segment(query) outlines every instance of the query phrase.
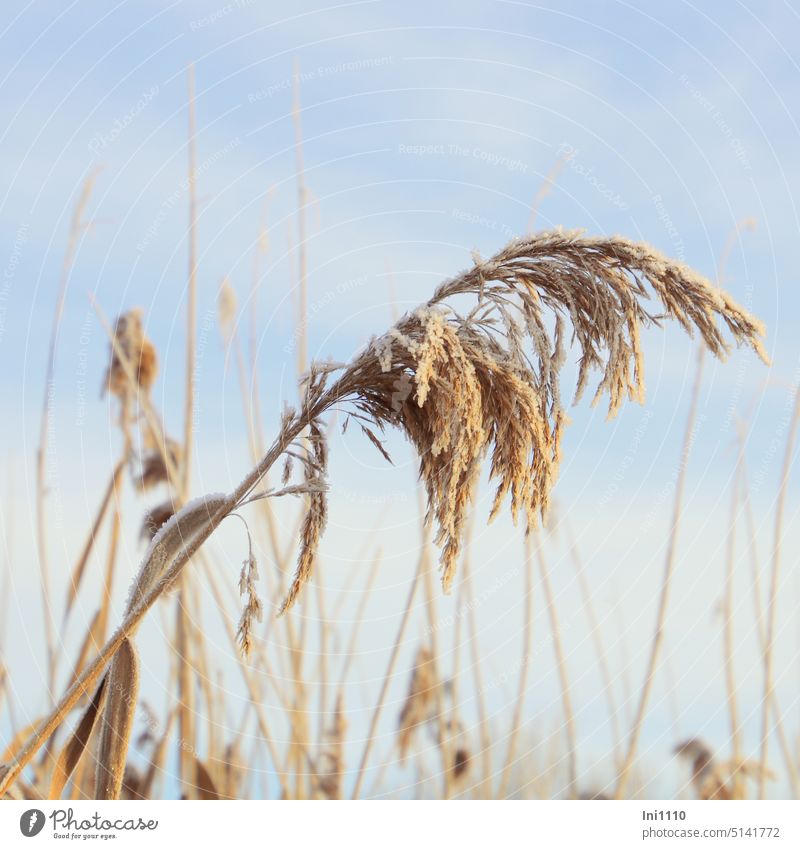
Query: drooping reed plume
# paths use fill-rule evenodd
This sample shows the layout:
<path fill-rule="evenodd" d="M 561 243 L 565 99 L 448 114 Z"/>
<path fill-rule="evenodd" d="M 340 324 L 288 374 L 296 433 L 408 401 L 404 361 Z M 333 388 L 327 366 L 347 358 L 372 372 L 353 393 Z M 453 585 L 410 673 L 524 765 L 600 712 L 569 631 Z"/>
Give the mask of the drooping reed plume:
<path fill-rule="evenodd" d="M 301 407 L 286 412 L 272 447 L 231 494 L 190 503 L 169 520 L 150 543 L 120 627 L 5 771 L 0 767 L 0 796 L 86 692 L 94 684 L 164 590 L 173 585 L 187 562 L 225 517 L 249 500 L 288 493 L 257 490 L 269 471 L 288 456 L 302 461 L 305 481 L 290 490 L 306 496 L 308 505 L 296 575 L 282 609 L 288 610 L 311 575 L 327 512 L 324 479 L 328 458 L 323 417 L 335 407 L 360 423 L 383 452 L 378 434 L 390 426 L 401 429 L 420 457 L 420 475 L 427 492 L 428 520 L 436 525 L 444 588 L 452 583 L 474 487 L 485 459 L 497 488 L 490 518 L 496 515 L 507 497 L 515 521 L 521 514 L 530 528 L 546 512 L 558 469 L 562 433 L 567 421 L 559 380 L 569 350 L 574 348 L 579 368 L 574 400 L 582 396 L 593 370 L 601 374 L 593 400 L 609 396 L 609 415 L 615 415 L 625 398 L 644 399 L 644 374 L 641 328 L 673 318 L 689 333 L 698 332 L 707 349 L 721 358 L 728 352 L 723 325 L 736 345 L 747 344 L 764 360 L 763 326 L 705 278 L 647 246 L 619 238 L 590 238 L 574 232 L 555 231 L 515 240 L 489 260 L 474 256 L 474 267 L 440 285 L 430 300 L 375 338 L 348 365 L 313 364 L 304 380 Z M 137 345 L 122 354 L 124 373 L 137 375 Z M 123 776 L 117 751 L 108 793 L 119 793 Z"/>
<path fill-rule="evenodd" d="M 667 318 L 676 320 L 691 336 L 696 330 L 711 353 L 722 358 L 730 351 L 720 325 L 726 326 L 736 345 L 747 344 L 766 362 L 762 324 L 701 275 L 645 245 L 618 238 L 590 238 L 575 232 L 555 231 L 513 241 L 491 259 L 474 258 L 474 267 L 442 284 L 427 303 L 402 317 L 389 331 L 376 338 L 346 367 L 312 365 L 304 408 L 295 419 L 316 420 L 329 407 L 345 405 L 356 419 L 383 432 L 388 425 L 402 429 L 420 457 L 420 476 L 427 490 L 428 519 L 436 523 L 444 589 L 452 583 L 472 494 L 484 459 L 489 458 L 491 478 L 498 482 L 490 519 L 496 515 L 508 495 L 514 521 L 522 514 L 531 528 L 546 511 L 559 466 L 561 437 L 567 421 L 559 380 L 569 347 L 576 347 L 579 371 L 573 400 L 579 401 L 594 370 L 600 373 L 593 404 L 607 393 L 612 417 L 625 399 L 644 400 L 644 370 L 640 330 Z M 287 602 L 291 604 L 308 572 L 305 558 Z M 646 309 L 655 294 L 659 310 Z M 284 422 L 287 434 L 296 421 Z"/>

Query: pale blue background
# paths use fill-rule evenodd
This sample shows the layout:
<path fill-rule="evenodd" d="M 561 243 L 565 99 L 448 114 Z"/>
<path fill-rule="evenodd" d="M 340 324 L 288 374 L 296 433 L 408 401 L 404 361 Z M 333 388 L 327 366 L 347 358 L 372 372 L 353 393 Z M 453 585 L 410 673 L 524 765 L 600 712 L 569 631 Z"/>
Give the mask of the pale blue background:
<path fill-rule="evenodd" d="M 267 193 L 270 252 L 263 261 L 258 317 L 259 388 L 270 429 L 294 385 L 296 196 L 290 86 L 295 58 L 300 63 L 306 178 L 314 199 L 309 216 L 310 353 L 344 359 L 391 320 L 393 302 L 404 309 L 424 299 L 436 281 L 468 265 L 473 247 L 488 255 L 527 226 L 532 200 L 566 146 L 576 152 L 541 205 L 538 222 L 642 238 L 713 277 L 726 240 L 738 220 L 756 219 L 729 257 L 724 285 L 767 324 L 768 370 L 748 351 L 736 352 L 726 366 L 707 361 L 663 664 L 642 746 L 653 793 L 673 794 L 687 777 L 669 753 L 680 737 L 699 735 L 724 752 L 727 734 L 719 614 L 738 421 L 744 421 L 762 568 L 769 566 L 775 498 L 793 385 L 798 382 L 798 116 L 800 15 L 790 3 L 479 2 L 231 3 L 5 3 L 0 24 L 0 76 L 4 119 L 0 127 L 0 336 L 5 549 L 11 564 L 9 658 L 19 723 L 32 721 L 47 704 L 39 678 L 43 658 L 34 538 L 34 466 L 50 324 L 72 207 L 84 174 L 102 164 L 90 209 L 93 226 L 81 241 L 67 295 L 53 395 L 54 427 L 49 445 L 51 553 L 58 599 L 119 446 L 110 406 L 98 397 L 108 344 L 86 298 L 93 291 L 108 316 L 141 305 L 163 365 L 154 396 L 173 433 L 181 429 L 186 265 L 186 65 L 196 62 L 200 222 L 197 494 L 231 488 L 248 466 L 235 370 L 226 369 L 215 317 L 215 291 L 226 274 L 246 308 L 256 233 Z M 567 519 L 586 563 L 619 693 L 638 692 L 653 620 L 695 360 L 693 343 L 672 329 L 646 333 L 648 406 L 626 408 L 613 423 L 585 404 L 575 410 L 556 496 L 557 519 Z M 324 546 L 323 572 L 330 587 L 344 586 L 353 564 L 381 547 L 385 556 L 349 703 L 352 740 L 362 736 L 415 561 L 417 535 L 413 461 L 393 436 L 394 470 L 352 431 L 332 440 L 332 519 Z M 516 686 L 522 610 L 521 539 L 504 519 L 488 530 L 476 525 L 475 551 L 484 675 L 498 684 L 489 697 L 501 739 Z M 609 779 L 609 724 L 562 525 L 548 548 L 578 714 L 583 787 L 598 787 Z M 799 724 L 797 482 L 792 478 L 787 506 L 777 668 L 782 707 L 792 740 Z M 748 752 L 757 750 L 761 679 L 746 553 L 741 536 L 737 553 L 737 663 Z M 523 748 L 546 760 L 535 744 L 558 732 L 560 707 L 539 585 Z M 382 725 L 380 751 L 387 747 L 423 624 L 421 609 L 410 629 Z M 141 633 L 147 693 L 155 706 L 163 704 L 159 617 Z M 145 506 L 131 498 L 117 614 L 139 555 L 135 527 Z M 230 528 L 212 545 L 232 563 L 226 579 L 234 585 L 245 544 L 239 528 Z M 97 600 L 98 561 L 67 640 L 70 650 Z M 229 649 L 212 610 L 205 614 L 219 667 L 232 669 Z M 409 155 L 411 145 L 441 146 L 442 153 Z M 228 676 L 232 699 L 243 698 L 236 672 Z M 458 607 L 455 595 L 439 603 L 444 618 Z M 228 737 L 242 711 L 234 703 Z"/>

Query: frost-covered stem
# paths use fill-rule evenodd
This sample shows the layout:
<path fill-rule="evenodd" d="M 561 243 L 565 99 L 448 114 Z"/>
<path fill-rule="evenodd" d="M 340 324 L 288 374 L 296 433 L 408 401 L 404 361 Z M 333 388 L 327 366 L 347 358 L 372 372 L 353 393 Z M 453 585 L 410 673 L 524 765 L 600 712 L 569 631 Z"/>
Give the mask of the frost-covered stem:
<path fill-rule="evenodd" d="M 162 576 L 133 608 L 100 652 L 75 681 L 50 714 L 29 738 L 13 760 L 0 775 L 0 798 L 6 792 L 41 747 L 52 735 L 80 700 L 96 683 L 125 639 L 131 636 L 164 591 L 180 574 L 185 565 L 220 524 L 252 490 L 280 457 L 293 440 L 301 434 L 308 420 L 307 415 L 297 415 L 282 431 L 268 452 L 209 518 L 208 523 L 201 528 L 171 564 Z M 310 414 L 320 412 L 329 400 L 327 396 L 323 396 Z"/>
<path fill-rule="evenodd" d="M 800 385 L 795 389 L 794 407 L 790 421 L 776 507 L 773 548 L 773 559 L 769 595 L 767 605 L 767 618 L 763 661 L 764 675 L 764 692 L 762 713 L 759 782 L 759 798 L 764 800 L 768 767 L 769 720 L 770 709 L 774 699 L 774 652 L 777 609 L 779 594 L 781 552 L 785 506 L 795 441 L 800 420 Z M 796 792 L 796 779 L 793 775 L 793 782 Z"/>

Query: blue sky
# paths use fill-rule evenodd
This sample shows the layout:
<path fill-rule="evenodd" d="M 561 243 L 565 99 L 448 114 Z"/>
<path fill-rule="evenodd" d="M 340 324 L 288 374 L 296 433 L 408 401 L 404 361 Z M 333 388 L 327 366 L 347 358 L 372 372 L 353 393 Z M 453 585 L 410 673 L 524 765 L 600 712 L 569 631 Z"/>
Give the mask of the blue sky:
<path fill-rule="evenodd" d="M 683 712 L 681 731 L 724 741 L 725 719 L 719 675 L 719 600 L 739 418 L 745 423 L 762 564 L 767 563 L 791 389 L 798 380 L 798 115 L 800 14 L 785 2 L 718 4 L 489 2 L 294 4 L 247 2 L 77 2 L 53 7 L 10 0 L 0 35 L 0 87 L 6 119 L 0 131 L 0 263 L 0 379 L 5 406 L 0 428 L 11 492 L 4 518 L 6 548 L 14 515 L 15 596 L 17 618 L 37 599 L 35 561 L 27 557 L 33 527 L 34 459 L 50 325 L 72 207 L 85 174 L 102 166 L 90 207 L 92 227 L 81 240 L 68 288 L 53 395 L 55 428 L 51 460 L 51 509 L 60 517 L 53 558 L 70 564 L 118 447 L 108 404 L 98 398 L 108 344 L 87 300 L 92 291 L 108 316 L 141 305 L 163 366 L 154 394 L 173 432 L 181 428 L 186 264 L 186 65 L 196 63 L 201 348 L 196 485 L 198 492 L 228 489 L 248 468 L 235 372 L 227 370 L 214 316 L 217 287 L 226 274 L 246 311 L 255 244 L 265 208 L 269 243 L 258 294 L 257 345 L 268 426 L 294 391 L 296 195 L 290 89 L 296 61 L 300 70 L 306 179 L 314 198 L 309 217 L 309 341 L 311 354 L 345 359 L 391 320 L 392 308 L 418 304 L 439 280 L 469 265 L 471 249 L 488 255 L 526 228 L 533 198 L 563 152 L 574 153 L 538 210 L 538 227 L 560 225 L 641 238 L 713 277 L 729 233 L 745 217 L 756 221 L 730 251 L 724 285 L 767 324 L 771 369 L 743 350 L 724 365 L 707 361 L 695 446 L 688 472 L 685 515 L 667 651 Z M 670 328 L 646 334 L 648 405 L 626 408 L 613 423 L 585 404 L 574 411 L 556 498 L 583 552 L 612 653 L 628 645 L 631 681 L 638 687 L 654 608 L 696 355 L 692 341 Z M 365 531 L 379 521 L 386 562 L 371 644 L 384 647 L 392 637 L 397 594 L 411 577 L 416 529 L 413 459 L 393 438 L 398 467 L 389 471 L 363 442 L 350 434 L 333 442 L 333 510 L 324 556 L 331 584 L 343 584 Z M 601 751 L 607 734 L 588 646 L 563 533 L 547 545 L 566 632 L 584 738 Z M 790 727 L 797 727 L 798 658 L 796 482 L 786 508 L 786 598 L 781 609 L 781 692 Z M 483 619 L 490 664 L 503 671 L 502 656 L 519 638 L 520 593 L 492 593 Z M 520 560 L 520 537 L 503 521 L 490 529 L 476 528 L 477 578 L 485 586 Z M 756 706 L 760 680 L 748 589 L 748 562 L 744 552 L 737 560 L 743 699 Z M 545 651 L 527 714 L 532 725 L 557 715 L 557 686 Z M 661 680 L 647 739 L 660 761 L 674 734 Z M 33 632 L 9 662 L 26 668 L 39 642 Z M 132 530 L 127 557 L 130 574 L 139 555 Z M 19 696 L 39 692 L 33 675 Z M 614 628 L 619 607 L 627 640 Z"/>

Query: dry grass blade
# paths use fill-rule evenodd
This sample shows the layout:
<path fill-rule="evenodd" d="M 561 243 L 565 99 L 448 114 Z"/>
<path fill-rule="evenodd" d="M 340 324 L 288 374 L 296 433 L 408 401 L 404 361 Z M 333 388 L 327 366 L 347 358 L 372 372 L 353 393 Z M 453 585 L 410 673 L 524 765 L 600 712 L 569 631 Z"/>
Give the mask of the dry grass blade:
<path fill-rule="evenodd" d="M 196 758 L 194 759 L 195 773 L 195 784 L 194 788 L 198 799 L 206 801 L 222 799 L 208 770 L 200 760 Z"/>
<path fill-rule="evenodd" d="M 105 699 L 107 677 L 103 678 L 92 699 L 70 738 L 63 748 L 56 763 L 51 779 L 48 798 L 52 800 L 59 799 L 62 792 L 84 752 L 87 746 L 98 717 L 101 712 Z"/>
<path fill-rule="evenodd" d="M 145 555 L 142 566 L 134 584 L 127 605 L 128 612 L 158 583 L 178 555 L 184 551 L 214 516 L 215 512 L 226 503 L 226 495 L 212 495 L 190 503 L 161 526 L 153 538 Z"/>
<path fill-rule="evenodd" d="M 103 711 L 97 757 L 96 786 L 96 797 L 103 800 L 119 799 L 124 778 L 128 747 L 132 731 L 139 684 L 139 665 L 138 654 L 131 640 L 125 639 L 114 657 L 107 679 L 106 705 Z"/>

